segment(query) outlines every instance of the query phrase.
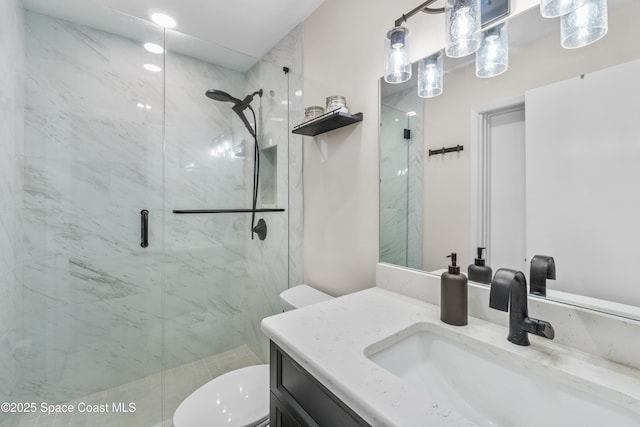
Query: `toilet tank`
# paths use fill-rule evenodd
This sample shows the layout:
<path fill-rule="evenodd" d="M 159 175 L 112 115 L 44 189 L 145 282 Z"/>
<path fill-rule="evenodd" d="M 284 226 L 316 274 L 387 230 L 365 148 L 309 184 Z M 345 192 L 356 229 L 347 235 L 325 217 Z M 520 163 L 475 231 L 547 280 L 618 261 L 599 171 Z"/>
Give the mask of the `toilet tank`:
<path fill-rule="evenodd" d="M 302 283 L 301 285 L 295 286 L 284 291 L 280 295 L 281 303 L 284 311 L 289 311 L 298 308 L 333 299 L 333 297 L 309 286 Z"/>

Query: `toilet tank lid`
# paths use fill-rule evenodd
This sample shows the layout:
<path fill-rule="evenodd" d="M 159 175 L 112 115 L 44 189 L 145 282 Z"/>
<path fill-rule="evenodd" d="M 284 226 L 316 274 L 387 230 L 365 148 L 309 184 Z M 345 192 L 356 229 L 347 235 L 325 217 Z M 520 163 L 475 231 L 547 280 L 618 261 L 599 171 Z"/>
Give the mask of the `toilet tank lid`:
<path fill-rule="evenodd" d="M 333 297 L 309 286 L 302 283 L 301 285 L 295 286 L 284 291 L 280 294 L 280 298 L 285 311 L 294 309 L 333 299 Z"/>

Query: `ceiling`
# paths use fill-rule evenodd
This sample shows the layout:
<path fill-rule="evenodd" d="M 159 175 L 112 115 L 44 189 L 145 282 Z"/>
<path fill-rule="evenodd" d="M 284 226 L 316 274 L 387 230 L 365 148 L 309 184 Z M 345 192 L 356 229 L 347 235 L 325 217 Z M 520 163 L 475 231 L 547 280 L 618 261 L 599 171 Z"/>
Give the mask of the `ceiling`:
<path fill-rule="evenodd" d="M 142 21 L 150 22 L 150 13 L 163 12 L 173 17 L 179 25 L 169 33 L 176 36 L 169 37 L 180 51 L 223 66 L 245 72 L 263 56 L 297 25 L 306 19 L 325 0 L 114 0 L 23 0 L 24 8 L 141 41 L 151 26 Z"/>

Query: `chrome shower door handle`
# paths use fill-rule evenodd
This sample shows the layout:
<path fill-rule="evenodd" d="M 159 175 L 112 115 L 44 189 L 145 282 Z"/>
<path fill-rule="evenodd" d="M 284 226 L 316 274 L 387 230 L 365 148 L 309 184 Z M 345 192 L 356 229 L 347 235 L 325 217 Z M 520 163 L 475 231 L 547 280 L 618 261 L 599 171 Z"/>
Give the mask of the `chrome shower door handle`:
<path fill-rule="evenodd" d="M 149 246 L 148 239 L 148 219 L 149 211 L 145 209 L 144 209 L 140 211 L 141 217 L 141 242 L 140 246 L 143 248 L 147 248 Z"/>

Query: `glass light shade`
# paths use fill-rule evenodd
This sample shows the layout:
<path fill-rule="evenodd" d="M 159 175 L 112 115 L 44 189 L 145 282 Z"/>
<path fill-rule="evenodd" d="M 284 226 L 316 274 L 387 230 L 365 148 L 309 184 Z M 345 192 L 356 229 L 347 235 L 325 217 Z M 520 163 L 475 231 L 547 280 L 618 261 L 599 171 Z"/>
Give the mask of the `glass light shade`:
<path fill-rule="evenodd" d="M 506 22 L 482 32 L 482 41 L 481 46 L 476 53 L 476 76 L 482 78 L 494 77 L 503 73 L 508 69 L 508 64 L 509 54 L 508 50 L 509 46 L 508 27 L 508 23 Z"/>
<path fill-rule="evenodd" d="M 424 98 L 431 98 L 440 95 L 443 91 L 443 56 L 442 52 L 439 52 L 426 58 L 421 59 L 418 64 L 418 96 Z"/>
<path fill-rule="evenodd" d="M 561 16 L 573 11 L 584 4 L 588 0 L 542 0 L 540 6 L 541 15 L 546 18 L 553 18 Z"/>
<path fill-rule="evenodd" d="M 587 0 L 586 3 L 575 10 L 561 17 L 561 44 L 564 48 L 571 49 L 582 47 L 593 43 L 603 37 L 608 32 L 608 21 L 607 0 Z"/>
<path fill-rule="evenodd" d="M 446 0 L 445 7 L 446 43 L 445 51 L 447 56 L 452 57 L 462 57 L 473 53 L 479 48 L 480 44 L 481 15 L 480 0 Z"/>
<path fill-rule="evenodd" d="M 395 84 L 408 81 L 411 77 L 412 73 L 412 69 L 409 57 L 408 34 L 408 30 L 403 27 L 395 27 L 387 33 L 385 55 L 385 73 L 384 78 L 386 82 Z"/>

